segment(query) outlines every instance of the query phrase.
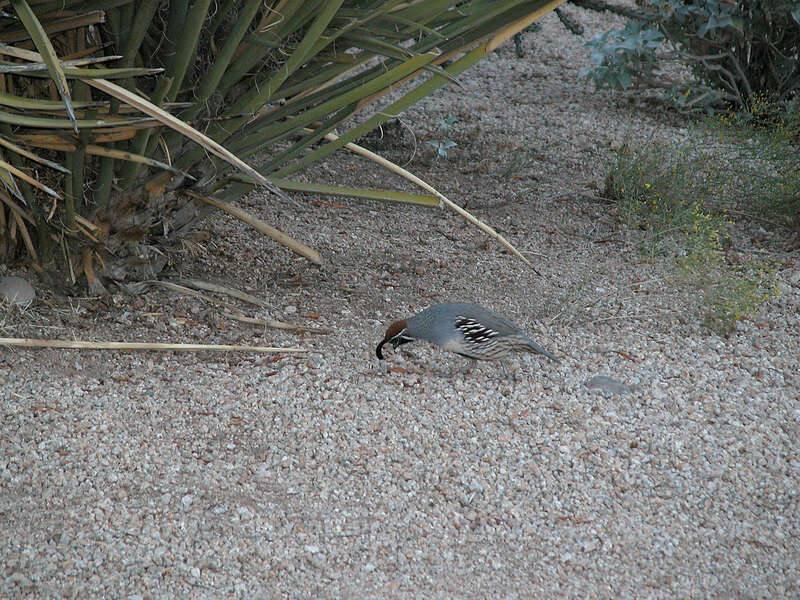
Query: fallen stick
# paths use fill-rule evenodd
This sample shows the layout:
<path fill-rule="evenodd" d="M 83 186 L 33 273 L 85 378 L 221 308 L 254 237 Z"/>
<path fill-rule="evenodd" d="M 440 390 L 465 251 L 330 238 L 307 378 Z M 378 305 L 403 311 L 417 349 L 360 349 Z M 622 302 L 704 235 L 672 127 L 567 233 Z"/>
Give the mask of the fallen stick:
<path fill-rule="evenodd" d="M 294 330 L 306 333 L 323 334 L 330 334 L 333 330 L 329 328 L 306 327 L 269 319 L 264 319 L 249 317 L 240 313 L 221 313 L 226 317 L 242 322 L 274 328 L 288 330 Z"/>
<path fill-rule="evenodd" d="M 219 285 L 199 280 L 178 280 L 177 284 L 219 293 L 227 295 L 244 301 L 262 307 L 268 307 L 266 302 L 252 295 L 237 289 Z"/>
<path fill-rule="evenodd" d="M 312 328 L 277 320 L 247 317 L 227 302 L 207 295 L 183 285 L 163 280 L 153 280 L 152 283 L 160 285 L 172 291 L 200 298 L 214 304 L 227 306 L 235 313 L 222 312 L 226 317 L 243 322 L 279 329 L 312 333 L 331 333 L 333 330 L 322 328 Z M 203 282 L 188 280 L 184 282 L 206 289 L 228 294 L 225 290 L 237 292 L 237 290 Z M 253 296 L 249 297 L 262 305 L 266 304 Z M 249 302 L 246 297 L 234 296 Z M 249 296 L 243 292 L 239 292 L 245 296 Z"/>
<path fill-rule="evenodd" d="M 203 344 L 159 343 L 133 342 L 97 342 L 74 340 L 47 340 L 24 338 L 0 338 L 0 345 L 4 345 L 37 348 L 97 349 L 102 350 L 147 350 L 170 351 L 249 351 L 265 353 L 307 353 L 307 349 L 293 347 L 283 348 L 279 347 Z"/>
<path fill-rule="evenodd" d="M 345 148 L 368 159 L 373 161 L 417 185 L 423 189 L 439 198 L 440 202 L 476 226 L 488 235 L 495 239 L 534 271 L 538 276 L 542 275 L 525 256 L 503 236 L 491 227 L 475 217 L 470 213 L 457 204 L 450 200 L 429 184 L 400 166 L 363 147 L 351 142 L 345 144 Z M 336 141 L 339 137 L 333 133 L 327 133 L 324 138 L 331 141 Z"/>

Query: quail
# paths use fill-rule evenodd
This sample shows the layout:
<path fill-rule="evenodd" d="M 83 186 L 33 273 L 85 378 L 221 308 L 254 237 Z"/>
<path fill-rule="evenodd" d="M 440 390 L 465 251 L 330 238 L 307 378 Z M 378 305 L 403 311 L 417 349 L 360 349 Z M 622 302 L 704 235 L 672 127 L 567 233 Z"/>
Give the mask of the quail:
<path fill-rule="evenodd" d="M 382 349 L 385 344 L 390 343 L 394 348 L 419 339 L 426 340 L 444 349 L 471 359 L 484 360 L 501 359 L 516 351 L 538 353 L 558 362 L 556 357 L 536 344 L 517 326 L 504 317 L 475 304 L 465 303 L 446 303 L 430 307 L 411 317 L 392 323 L 387 330 L 384 339 L 377 345 L 376 352 L 378 359 L 384 359 Z"/>

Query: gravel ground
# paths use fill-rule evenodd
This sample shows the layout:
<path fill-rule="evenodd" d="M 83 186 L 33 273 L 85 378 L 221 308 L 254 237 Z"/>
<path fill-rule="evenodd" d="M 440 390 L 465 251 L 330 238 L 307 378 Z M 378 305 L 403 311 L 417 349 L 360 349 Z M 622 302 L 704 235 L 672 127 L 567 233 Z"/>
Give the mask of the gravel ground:
<path fill-rule="evenodd" d="M 136 297 L 64 298 L 40 288 L 38 302 L 23 313 L 8 311 L 0 324 L 0 335 L 112 340 L 301 345 L 313 351 L 305 356 L 146 353 L 3 349 L 0 355 L 2 389 L 0 451 L 0 594 L 4 597 L 573 598 L 797 598 L 800 587 L 800 372 L 800 256 L 782 256 L 778 296 L 759 317 L 723 339 L 700 327 L 690 293 L 676 285 L 665 266 L 640 259 L 597 192 L 617 146 L 627 139 L 686 137 L 688 124 L 643 93 L 598 93 L 576 76 L 587 59 L 582 43 L 614 20 L 569 7 L 588 29 L 582 40 L 570 35 L 551 14 L 526 42 L 534 47 L 519 61 L 508 43 L 462 78 L 463 89 L 445 89 L 403 116 L 419 146 L 409 168 L 485 219 L 537 261 L 540 278 L 450 212 L 306 197 L 286 207 L 252 194 L 243 205 L 324 253 L 324 268 L 313 267 L 223 215 L 206 224 L 212 239 L 188 240 L 172 253 L 170 278 L 193 277 L 243 289 L 263 298 L 271 308 L 253 314 L 334 329 L 330 335 L 293 334 L 228 320 L 218 306 L 153 287 Z M 416 343 L 379 364 L 373 352 L 389 321 L 444 300 L 476 301 L 509 316 L 563 361 L 557 364 L 531 356 L 508 361 L 511 378 L 489 363 L 463 375 L 463 362 Z M 387 173 L 343 155 L 322 166 L 316 175 L 388 187 Z M 436 138 L 439 118 L 457 116 L 449 160 L 434 160 L 425 141 Z M 617 393 L 585 385 L 598 374 L 618 380 Z M 411 158 L 411 148 L 400 146 L 385 153 L 402 164 Z"/>

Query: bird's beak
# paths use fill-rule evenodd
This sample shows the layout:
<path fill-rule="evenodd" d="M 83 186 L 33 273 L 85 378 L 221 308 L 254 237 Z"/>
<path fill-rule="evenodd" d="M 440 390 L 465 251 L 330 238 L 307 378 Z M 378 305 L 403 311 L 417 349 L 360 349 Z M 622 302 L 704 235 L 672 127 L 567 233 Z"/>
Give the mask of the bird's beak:
<path fill-rule="evenodd" d="M 393 337 L 385 339 L 379 343 L 376 349 L 376 354 L 379 359 L 383 360 L 384 358 L 382 351 L 383 346 L 389 342 L 395 350 L 401 345 L 413 341 L 413 339 L 404 336 L 402 332 Z"/>

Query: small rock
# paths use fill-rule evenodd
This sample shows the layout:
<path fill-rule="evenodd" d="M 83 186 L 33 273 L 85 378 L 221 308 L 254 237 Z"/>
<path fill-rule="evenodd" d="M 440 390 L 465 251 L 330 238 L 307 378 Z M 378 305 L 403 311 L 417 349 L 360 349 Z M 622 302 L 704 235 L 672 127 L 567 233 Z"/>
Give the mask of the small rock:
<path fill-rule="evenodd" d="M 613 395 L 620 395 L 631 391 L 630 387 L 615 379 L 607 376 L 597 375 L 585 382 L 586 387 L 590 389 L 596 389 L 610 393 Z"/>
<path fill-rule="evenodd" d="M 416 486 L 415 482 L 410 479 L 404 479 L 399 481 L 399 485 L 402 490 L 406 492 L 412 492 Z"/>
<path fill-rule="evenodd" d="M 4 300 L 22 307 L 26 308 L 31 305 L 35 298 L 35 291 L 29 282 L 22 278 L 13 276 L 8 276 L 0 278 L 0 297 Z"/>
<path fill-rule="evenodd" d="M 665 400 L 669 397 L 665 390 L 659 387 L 655 387 L 651 390 L 651 394 L 654 400 Z"/>
<path fill-rule="evenodd" d="M 190 494 L 185 494 L 181 499 L 181 503 L 184 508 L 187 509 L 190 507 L 193 501 L 193 496 Z"/>
<path fill-rule="evenodd" d="M 293 305 L 287 305 L 284 309 L 284 313 L 287 314 L 293 314 L 297 312 L 297 307 Z"/>
<path fill-rule="evenodd" d="M 31 585 L 31 581 L 21 572 L 17 571 L 7 577 L 6 580 L 7 583 L 21 587 L 28 587 Z"/>

